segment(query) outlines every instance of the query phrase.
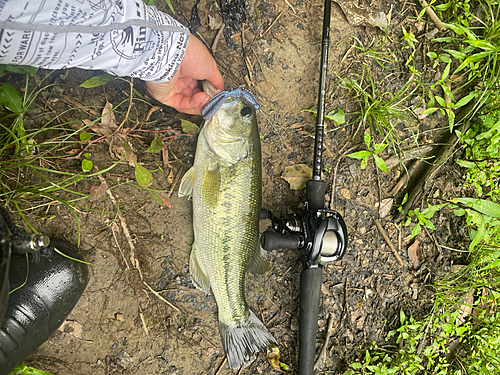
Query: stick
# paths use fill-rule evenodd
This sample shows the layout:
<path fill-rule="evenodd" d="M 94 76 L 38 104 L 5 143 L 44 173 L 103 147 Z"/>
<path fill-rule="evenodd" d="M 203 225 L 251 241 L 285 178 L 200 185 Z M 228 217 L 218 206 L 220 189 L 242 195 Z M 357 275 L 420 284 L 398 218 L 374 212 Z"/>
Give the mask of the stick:
<path fill-rule="evenodd" d="M 385 230 L 382 226 L 379 220 L 375 218 L 373 218 L 374 223 L 386 242 L 389 246 L 400 265 L 404 267 L 405 265 L 403 261 L 388 236 L 386 231 Z"/>
<path fill-rule="evenodd" d="M 264 31 L 260 37 L 261 38 L 267 33 L 278 20 L 282 15 L 284 12 L 285 11 L 281 11 L 268 28 Z M 254 39 L 250 45 L 250 47 L 252 47 L 257 38 L 258 34 L 257 34 Z"/>
<path fill-rule="evenodd" d="M 177 307 L 171 303 L 162 296 L 144 281 L 143 280 L 143 284 L 158 298 L 172 308 L 179 312 L 181 312 L 181 310 Z"/>
<path fill-rule="evenodd" d="M 254 49 L 252 48 L 251 48 L 254 55 L 257 61 L 263 76 L 265 81 L 268 82 L 268 81 L 263 70 L 261 63 L 258 56 L 257 55 Z"/>
<path fill-rule="evenodd" d="M 139 267 L 139 263 L 135 256 L 135 247 L 133 244 L 133 240 L 130 235 L 130 233 L 127 226 L 126 221 L 122 214 L 120 210 L 118 210 L 117 215 L 120 220 L 120 223 L 122 227 L 123 232 L 126 238 L 130 248 L 130 254 L 129 258 L 133 266 L 138 270 L 141 280 L 143 280 L 142 272 Z M 110 199 L 115 205 L 115 206 L 119 207 L 117 202 L 110 189 L 109 188 L 106 192 Z M 98 177 L 101 181 L 105 181 L 101 175 L 98 175 Z"/>
<path fill-rule="evenodd" d="M 420 0 L 421 5 L 425 8 L 426 13 L 440 31 L 444 29 L 446 29 L 446 27 L 441 21 L 430 6 L 426 1 L 427 0 Z"/>
<path fill-rule="evenodd" d="M 314 367 L 317 368 L 324 360 L 331 335 L 332 335 L 333 321 L 333 316 L 334 315 L 330 314 L 328 322 L 325 341 L 323 345 L 320 353 L 317 359 Z"/>
<path fill-rule="evenodd" d="M 211 48 L 213 53 L 221 36 L 223 32 L 223 30 L 225 26 L 224 22 L 219 29 L 213 42 Z"/>
<path fill-rule="evenodd" d="M 118 127 L 115 132 L 115 134 L 119 132 L 122 127 L 128 119 L 129 114 L 133 103 L 133 78 L 130 78 L 130 82 L 129 80 L 130 85 L 130 89 L 129 104 L 127 110 L 127 111 L 123 120 Z"/>

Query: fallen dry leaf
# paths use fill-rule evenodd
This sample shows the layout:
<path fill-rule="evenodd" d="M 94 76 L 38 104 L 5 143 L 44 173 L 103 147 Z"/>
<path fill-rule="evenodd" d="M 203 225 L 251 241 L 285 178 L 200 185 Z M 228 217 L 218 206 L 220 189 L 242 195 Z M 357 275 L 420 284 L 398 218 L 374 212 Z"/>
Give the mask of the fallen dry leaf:
<path fill-rule="evenodd" d="M 296 190 L 300 190 L 305 187 L 308 180 L 312 178 L 312 168 L 305 164 L 298 164 L 293 166 L 287 166 L 281 177 L 286 180 L 289 184 L 291 189 Z"/>
<path fill-rule="evenodd" d="M 417 269 L 421 264 L 423 260 L 423 256 L 421 246 L 420 248 L 420 243 L 417 238 L 412 245 L 408 248 L 408 256 L 412 264 L 414 269 Z"/>
<path fill-rule="evenodd" d="M 351 199 L 351 195 L 349 190 L 345 188 L 341 188 L 340 193 L 342 197 L 349 200 Z"/>
<path fill-rule="evenodd" d="M 475 289 L 474 288 L 470 290 L 469 290 L 465 297 L 464 298 L 463 303 L 460 307 L 459 310 L 459 314 L 456 319 L 456 325 L 458 326 L 464 323 L 465 323 L 467 317 L 472 313 L 473 307 Z"/>
<path fill-rule="evenodd" d="M 90 189 L 90 193 L 89 200 L 91 201 L 95 201 L 99 199 L 106 194 L 108 187 L 107 183 L 103 180 L 100 185 L 101 186 L 92 186 Z"/>
<path fill-rule="evenodd" d="M 393 198 L 385 198 L 387 199 L 383 199 L 380 203 L 379 212 L 380 218 L 385 218 L 390 212 L 392 208 L 394 200 Z"/>
<path fill-rule="evenodd" d="M 102 111 L 102 115 L 101 122 L 102 125 L 108 127 L 117 127 L 116 122 L 114 111 L 112 111 L 113 105 L 109 102 L 107 101 Z"/>

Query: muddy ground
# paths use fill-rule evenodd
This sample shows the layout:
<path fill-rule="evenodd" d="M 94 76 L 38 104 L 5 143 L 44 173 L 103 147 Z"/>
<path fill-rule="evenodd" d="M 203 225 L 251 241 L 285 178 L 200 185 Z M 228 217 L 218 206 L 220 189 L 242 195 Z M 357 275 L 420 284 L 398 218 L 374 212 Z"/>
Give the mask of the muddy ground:
<path fill-rule="evenodd" d="M 66 332 L 58 332 L 25 361 L 29 364 L 60 375 L 149 374 L 230 374 L 221 346 L 214 298 L 194 288 L 187 269 L 192 239 L 191 202 L 176 196 L 180 178 L 193 161 L 197 136 L 181 134 L 180 118 L 200 123 L 200 118 L 180 115 L 162 105 L 145 120 L 150 107 L 143 83 L 135 80 L 135 87 L 145 100 L 135 99 L 124 126 L 139 163 L 154 172 L 154 188 L 161 189 L 170 202 L 162 207 L 134 182 L 134 168 L 124 161 L 105 175 L 116 203 L 107 195 L 96 201 L 83 200 L 77 212 L 80 223 L 80 249 L 92 264 L 89 286 L 70 316 Z M 345 155 L 364 148 L 356 124 L 357 100 L 338 85 L 337 78 L 360 77 L 365 63 L 379 88 L 395 92 L 411 77 L 404 64 L 409 54 L 402 40 L 402 25 L 423 40 L 422 34 L 433 29 L 433 25 L 414 21 L 420 9 L 412 2 L 376 0 L 369 2 L 340 1 L 332 6 L 327 111 L 342 108 L 347 114 L 347 122 L 339 127 L 328 123 L 324 161 L 328 204 L 342 214 L 348 226 L 350 244 L 344 259 L 324 268 L 317 347 L 320 353 L 329 329 L 329 341 L 316 369 L 322 374 L 342 373 L 350 361 L 362 355 L 373 340 L 384 346 L 387 331 L 397 326 L 400 309 L 419 317 L 427 311 L 433 293 L 425 286 L 452 266 L 449 254 L 435 245 L 460 246 L 463 236 L 451 215 L 444 211 L 436 219 L 437 232 L 424 231 L 418 236 L 422 265 L 415 271 L 408 256 L 410 227 L 394 220 L 394 210 L 387 215 L 378 209 L 387 198 L 400 199 L 404 187 L 394 188 L 405 172 L 396 161 L 386 174 L 377 170 L 371 162 L 361 171 L 360 162 Z M 285 167 L 301 163 L 312 165 L 314 117 L 302 110 L 316 106 L 321 41 L 323 1 L 285 1 L 249 0 L 247 19 L 242 30 L 231 38 L 237 47 L 229 52 L 223 36 L 216 37 L 222 21 L 216 1 L 202 0 L 197 4 L 201 25 L 196 32 L 209 47 L 215 44 L 213 52 L 228 87 L 250 84 L 263 109 L 258 113 L 263 152 L 263 206 L 276 213 L 301 211 L 305 192 L 292 190 L 281 176 Z M 264 322 L 279 343 L 283 360 L 296 374 L 300 261 L 294 252 L 273 252 L 270 257 L 271 270 L 264 275 L 248 275 L 246 297 L 250 306 Z M 34 125 L 58 113 L 62 121 L 97 118 L 107 101 L 118 107 L 117 122 L 123 121 L 129 104 L 129 83 L 118 80 L 101 87 L 85 90 L 77 86 L 93 73 L 74 70 L 54 72 L 45 82 L 56 84 L 44 90 L 35 103 L 41 109 L 28 113 L 26 123 Z M 78 240 L 77 222 L 65 206 L 53 204 L 39 208 L 30 202 L 23 207 L 36 228 L 50 236 L 76 244 Z M 386 70 L 351 46 L 354 36 L 367 45 L 385 35 L 374 23 L 386 21 L 389 36 L 384 48 L 399 60 Z M 403 138 L 420 127 L 419 144 L 430 143 L 442 119 L 432 122 L 411 116 L 396 128 Z M 442 167 L 428 194 L 457 194 L 460 176 L 451 164 Z M 96 141 L 88 149 L 95 167 L 102 170 L 117 161 L 106 141 Z M 271 373 L 275 372 L 261 355 L 239 374 Z M 188 26 L 194 1 L 174 2 L 176 17 Z M 161 134 L 168 148 L 166 155 L 145 152 L 155 134 Z M 379 218 L 405 265 L 399 263 L 372 219 Z M 73 189 L 87 194 L 102 182 L 96 178 L 78 183 Z M 60 160 L 59 167 L 77 172 L 82 159 Z M 423 58 L 423 47 L 414 54 L 418 67 L 434 74 Z M 2 78 L 20 86 L 20 76 L 9 75 Z M 387 160 L 395 160 L 389 147 L 382 156 Z M 123 220 L 114 220 L 118 202 Z M 93 106 L 84 110 L 62 112 L 80 106 Z M 134 270 L 134 259 L 139 263 L 140 271 Z M 74 142 L 72 148 L 85 147 Z M 161 10 L 167 7 L 159 0 Z M 38 81 L 46 72 L 39 72 Z"/>

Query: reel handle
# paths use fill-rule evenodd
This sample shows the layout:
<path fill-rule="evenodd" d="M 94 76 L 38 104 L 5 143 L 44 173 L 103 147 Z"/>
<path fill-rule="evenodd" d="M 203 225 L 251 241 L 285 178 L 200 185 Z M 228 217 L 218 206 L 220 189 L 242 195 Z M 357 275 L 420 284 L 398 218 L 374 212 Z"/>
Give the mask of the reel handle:
<path fill-rule="evenodd" d="M 299 325 L 299 352 L 298 373 L 301 375 L 313 375 L 315 359 L 316 337 L 318 326 L 318 322 L 321 287 L 323 279 L 322 269 L 319 265 L 315 267 L 304 268 L 300 277 L 300 302 Z"/>

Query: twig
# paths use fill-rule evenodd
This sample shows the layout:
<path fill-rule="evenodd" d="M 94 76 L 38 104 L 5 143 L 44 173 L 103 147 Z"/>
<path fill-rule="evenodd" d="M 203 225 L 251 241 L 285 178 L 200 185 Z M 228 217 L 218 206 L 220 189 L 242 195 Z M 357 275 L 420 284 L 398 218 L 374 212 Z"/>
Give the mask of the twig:
<path fill-rule="evenodd" d="M 211 47 L 212 52 L 214 51 L 220 38 L 223 33 L 223 30 L 225 26 L 224 22 L 219 29 L 215 37 Z"/>
<path fill-rule="evenodd" d="M 139 312 L 143 328 L 145 332 L 146 336 L 149 336 L 149 332 L 143 315 L 142 309 L 139 304 Z"/>
<path fill-rule="evenodd" d="M 115 243 L 119 250 L 124 260 L 126 266 L 126 270 L 130 270 L 130 267 L 126 257 L 121 247 L 118 242 L 115 231 L 118 231 L 118 229 L 115 222 L 113 222 L 111 226 L 111 230 L 115 241 Z M 115 225 L 117 229 L 116 230 L 114 229 Z"/>
<path fill-rule="evenodd" d="M 162 108 L 158 106 L 154 106 L 150 108 L 145 118 L 144 122 L 148 122 L 150 117 L 152 113 Z"/>
<path fill-rule="evenodd" d="M 295 14 L 297 14 L 293 6 L 290 4 L 288 0 L 284 0 L 286 4 L 290 7 Z"/>
<path fill-rule="evenodd" d="M 385 230 L 382 226 L 379 220 L 375 218 L 373 218 L 374 223 L 386 242 L 389 246 L 400 265 L 404 267 L 405 265 L 403 261 L 388 236 L 386 231 Z"/>
<path fill-rule="evenodd" d="M 427 0 L 420 0 L 420 2 L 426 13 L 440 31 L 444 29 L 446 29 L 446 27 L 441 21 L 430 6 L 426 1 Z"/>
<path fill-rule="evenodd" d="M 260 60 L 255 51 L 253 48 L 251 48 L 254 55 L 257 61 L 263 76 L 265 81 L 268 82 L 268 81 L 263 70 Z"/>
<path fill-rule="evenodd" d="M 130 248 L 130 253 L 129 258 L 133 266 L 138 270 L 141 280 L 143 280 L 142 272 L 139 266 L 139 263 L 135 256 L 135 247 L 133 243 L 133 239 L 131 238 L 130 233 L 127 226 L 126 221 L 120 210 L 118 210 L 117 215 L 120 220 L 123 232 L 126 238 Z M 106 192 L 112 202 L 118 207 L 118 204 L 110 189 L 108 188 Z M 97 176 L 102 182 L 106 180 L 100 175 Z"/>
<path fill-rule="evenodd" d="M 168 197 L 170 197 L 173 192 L 174 189 L 177 184 L 177 182 L 179 178 L 183 171 L 183 168 L 180 168 L 171 186 L 171 188 L 168 194 Z"/>
<path fill-rule="evenodd" d="M 225 356 L 219 367 L 216 373 L 214 374 L 217 375 L 218 375 L 223 368 L 223 366 L 227 360 L 227 359 Z"/>
<path fill-rule="evenodd" d="M 171 303 L 162 296 L 144 281 L 143 280 L 143 284 L 159 299 L 164 302 L 169 306 L 179 312 L 181 312 L 181 310 L 177 307 Z"/>
<path fill-rule="evenodd" d="M 333 322 L 333 316 L 334 315 L 330 314 L 328 322 L 325 341 L 323 345 L 320 353 L 315 363 L 314 368 L 316 369 L 321 365 L 323 364 L 325 357 L 330 338 L 332 334 Z"/>
<path fill-rule="evenodd" d="M 281 11 L 271 24 L 260 36 L 260 38 L 263 38 L 264 36 L 272 27 L 278 20 L 282 15 L 284 12 L 285 11 Z M 250 47 L 252 47 L 256 40 L 259 34 L 257 34 L 254 39 L 250 45 Z"/>
<path fill-rule="evenodd" d="M 115 132 L 117 134 L 128 119 L 129 114 L 133 103 L 133 78 L 130 78 L 129 85 L 130 83 L 130 89 L 129 104 L 127 110 L 127 111 L 123 120 L 118 127 Z"/>

